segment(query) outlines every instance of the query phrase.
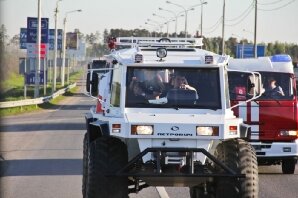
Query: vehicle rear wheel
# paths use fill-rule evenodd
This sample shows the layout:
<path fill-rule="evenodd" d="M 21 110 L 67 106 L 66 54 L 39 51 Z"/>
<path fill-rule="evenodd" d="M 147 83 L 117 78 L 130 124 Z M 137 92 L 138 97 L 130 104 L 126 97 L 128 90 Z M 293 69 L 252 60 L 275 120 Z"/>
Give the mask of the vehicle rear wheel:
<path fill-rule="evenodd" d="M 216 197 L 238 197 L 258 197 L 259 186 L 258 181 L 258 169 L 257 158 L 253 148 L 249 143 L 241 139 L 231 139 L 233 140 L 228 140 L 221 143 L 216 147 L 215 155 L 217 158 L 219 160 L 239 174 L 246 174 L 246 178 L 231 179 L 227 178 L 219 178 L 215 183 L 216 187 Z M 222 173 L 222 169 L 216 166 L 215 168 Z"/>
<path fill-rule="evenodd" d="M 82 190 L 83 198 L 87 197 L 86 196 L 86 187 L 88 172 L 88 163 L 89 159 L 88 154 L 88 140 L 87 135 L 89 134 L 85 133 L 83 141 L 83 169 L 82 186 Z"/>
<path fill-rule="evenodd" d="M 116 138 L 108 137 L 101 137 L 90 143 L 89 148 L 88 176 L 88 177 L 86 194 L 88 198 L 99 198 L 97 197 L 106 198 L 128 198 L 128 178 L 122 177 L 106 176 L 106 174 L 113 174 L 127 164 L 128 160 L 128 156 L 127 149 L 126 145 L 120 140 Z"/>
<path fill-rule="evenodd" d="M 295 165 L 296 167 L 297 160 L 293 158 L 294 159 L 286 159 L 282 160 L 282 170 L 283 174 L 294 174 L 295 170 Z"/>

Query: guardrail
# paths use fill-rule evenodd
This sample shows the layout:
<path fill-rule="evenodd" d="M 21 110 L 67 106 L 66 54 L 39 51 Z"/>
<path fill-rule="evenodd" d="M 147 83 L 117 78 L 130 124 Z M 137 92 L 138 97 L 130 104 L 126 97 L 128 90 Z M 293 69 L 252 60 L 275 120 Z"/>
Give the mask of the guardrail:
<path fill-rule="evenodd" d="M 50 100 L 55 98 L 63 94 L 68 91 L 68 90 L 73 88 L 76 87 L 76 83 L 72 84 L 67 87 L 56 92 L 50 96 L 42 97 L 34 99 L 28 99 L 15 101 L 1 102 L 0 103 L 0 108 L 7 108 L 23 106 L 32 105 L 42 104 L 42 103 L 50 101 Z"/>

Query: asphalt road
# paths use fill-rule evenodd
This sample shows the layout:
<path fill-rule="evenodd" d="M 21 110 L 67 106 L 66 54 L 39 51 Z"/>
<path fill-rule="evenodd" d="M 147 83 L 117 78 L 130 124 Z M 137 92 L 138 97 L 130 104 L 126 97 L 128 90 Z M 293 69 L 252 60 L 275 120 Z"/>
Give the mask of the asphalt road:
<path fill-rule="evenodd" d="M 30 198 L 34 197 L 43 198 L 77 198 L 82 197 L 81 191 L 82 171 L 82 141 L 85 130 L 85 126 L 84 115 L 95 102 L 91 99 L 79 93 L 64 100 L 62 104 L 50 110 L 44 110 L 40 112 L 17 116 L 2 118 L 2 128 L 0 133 L 1 143 L 0 153 L 4 159 L 3 164 L 3 177 L 0 178 L 0 198 Z M 265 198 L 294 198 L 298 197 L 298 165 L 294 175 L 282 175 L 280 166 L 273 166 L 269 167 L 260 167 L 260 197 Z M 165 188 L 166 194 L 163 188 L 150 187 L 137 194 L 129 194 L 133 198 L 159 198 L 163 192 L 162 197 L 178 198 L 189 197 L 188 188 Z"/>

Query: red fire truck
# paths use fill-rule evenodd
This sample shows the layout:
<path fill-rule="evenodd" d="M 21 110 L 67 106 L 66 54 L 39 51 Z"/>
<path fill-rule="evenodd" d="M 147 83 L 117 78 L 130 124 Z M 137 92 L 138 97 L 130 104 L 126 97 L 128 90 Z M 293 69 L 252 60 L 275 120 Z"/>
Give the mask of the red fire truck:
<path fill-rule="evenodd" d="M 250 133 L 248 137 L 250 142 L 256 151 L 259 165 L 282 165 L 282 172 L 285 174 L 294 174 L 298 153 L 298 114 L 296 81 L 291 57 L 287 55 L 275 55 L 271 57 L 261 57 L 254 59 L 231 59 L 228 66 L 229 90 L 232 107 L 236 116 L 243 118 L 244 123 L 250 126 Z M 250 82 L 253 76 L 250 73 L 239 72 L 235 70 L 249 71 L 258 72 L 262 83 L 257 85 Z M 243 103 L 251 98 L 256 86 L 261 86 L 262 93 L 260 97 L 247 103 Z"/>

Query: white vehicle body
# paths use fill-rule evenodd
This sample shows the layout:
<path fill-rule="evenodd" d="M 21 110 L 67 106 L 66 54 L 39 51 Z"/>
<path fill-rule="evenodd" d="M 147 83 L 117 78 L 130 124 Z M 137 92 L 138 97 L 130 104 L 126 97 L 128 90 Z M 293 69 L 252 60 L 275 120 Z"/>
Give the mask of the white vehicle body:
<path fill-rule="evenodd" d="M 238 118 L 234 115 L 229 98 L 228 77 L 226 66 L 230 57 L 220 55 L 200 49 L 203 39 L 159 38 L 138 38 L 128 37 L 110 39 L 111 53 L 104 57 L 107 63 L 104 74 L 102 69 L 89 70 L 87 77 L 87 91 L 98 100 L 96 107 L 92 107 L 86 117 L 87 132 L 84 137 L 83 178 L 83 195 L 90 197 L 127 197 L 127 180 L 135 184 L 133 193 L 141 190 L 140 181 L 145 183 L 144 187 L 153 186 L 189 186 L 192 198 L 201 197 L 201 193 L 219 197 L 258 197 L 258 174 L 255 153 L 249 144 L 241 138 L 246 138 L 249 128 L 243 124 L 242 118 Z M 118 182 L 120 196 L 112 189 L 108 188 Z M 124 45 L 126 49 L 116 50 L 116 45 Z M 258 96 L 254 93 L 252 99 Z"/>
<path fill-rule="evenodd" d="M 147 148 L 164 146 L 162 147 L 203 148 L 209 151 L 214 141 L 240 137 L 240 124 L 243 120 L 234 116 L 228 102 L 222 97 L 221 104 L 222 108 L 215 111 L 211 109 L 177 109 L 139 108 L 125 108 L 125 96 L 126 92 L 122 91 L 120 97 L 120 107 L 112 107 L 110 104 L 110 94 L 102 88 L 98 91 L 102 94 L 102 99 L 107 102 L 102 103 L 103 113 L 96 113 L 96 109 L 92 108 L 90 112 L 93 118 L 108 122 L 111 136 L 127 139 L 137 139 L 139 148 L 141 152 Z M 140 53 L 140 50 L 136 48 L 119 50 L 106 57 L 107 61 L 118 60 L 122 65 L 118 68 L 121 72 L 120 80 L 122 80 L 121 84 L 126 84 L 126 66 L 149 67 L 168 67 L 166 66 L 177 67 L 198 68 L 213 67 L 219 69 L 220 79 L 222 80 L 220 90 L 222 96 L 227 95 L 224 84 L 225 66 L 228 57 L 224 57 L 201 49 L 194 49 L 190 52 L 182 52 L 184 51 L 172 52 L 168 51 L 168 55 L 163 61 L 157 62 L 156 51 L 147 51 L 141 52 L 143 56 L 143 63 L 135 63 L 135 54 Z M 153 135 L 131 135 L 131 125 L 153 125 L 154 131 Z M 198 136 L 196 133 L 196 126 L 215 126 L 219 127 L 219 136 Z M 214 58 L 214 64 L 205 64 L 205 55 L 212 55 Z M 198 154 L 197 159 L 204 164 L 206 157 Z M 237 126 L 237 132 L 229 132 L 229 126 Z M 113 132 L 113 125 L 117 124 L 121 126 L 117 132 Z M 100 78 L 109 78 L 109 73 Z M 178 127 L 180 130 L 171 130 L 172 127 Z M 147 154 L 145 161 L 151 160 Z"/>

